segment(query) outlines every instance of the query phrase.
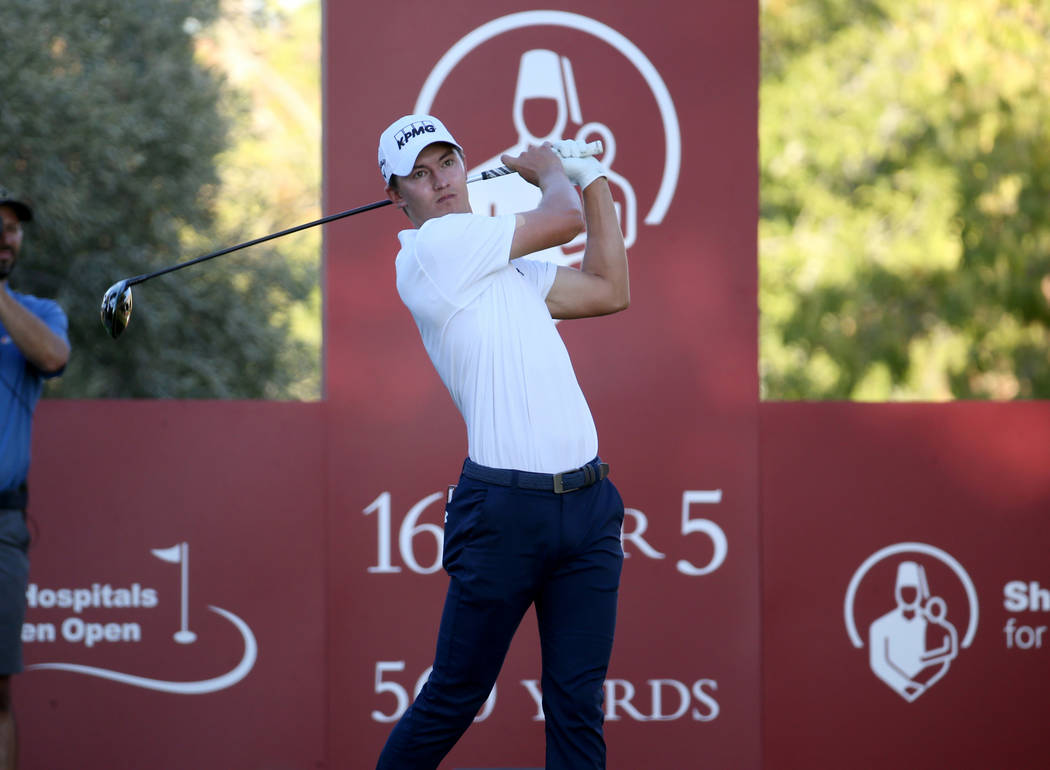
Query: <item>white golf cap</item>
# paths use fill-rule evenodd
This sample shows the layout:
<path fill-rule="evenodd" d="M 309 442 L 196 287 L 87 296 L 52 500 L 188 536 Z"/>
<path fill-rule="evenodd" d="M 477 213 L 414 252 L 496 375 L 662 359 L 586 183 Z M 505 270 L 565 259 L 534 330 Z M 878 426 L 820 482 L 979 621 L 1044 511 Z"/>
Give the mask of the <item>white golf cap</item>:
<path fill-rule="evenodd" d="M 378 155 L 379 168 L 384 179 L 388 184 L 392 175 L 405 176 L 411 171 L 420 152 L 430 144 L 442 142 L 453 145 L 462 151 L 460 146 L 439 119 L 429 115 L 414 114 L 402 117 L 390 125 L 380 136 Z"/>

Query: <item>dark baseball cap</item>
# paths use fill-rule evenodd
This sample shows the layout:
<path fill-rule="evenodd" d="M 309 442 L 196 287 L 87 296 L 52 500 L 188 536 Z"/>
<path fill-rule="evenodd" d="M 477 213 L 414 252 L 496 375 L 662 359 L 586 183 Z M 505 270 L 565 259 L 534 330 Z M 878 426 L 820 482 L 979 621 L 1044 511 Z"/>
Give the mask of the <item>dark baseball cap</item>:
<path fill-rule="evenodd" d="M 2 185 L 0 185 L 0 205 L 7 205 L 13 209 L 17 218 L 21 221 L 31 221 L 33 217 L 31 208 L 25 203 L 16 199 L 10 191 Z"/>

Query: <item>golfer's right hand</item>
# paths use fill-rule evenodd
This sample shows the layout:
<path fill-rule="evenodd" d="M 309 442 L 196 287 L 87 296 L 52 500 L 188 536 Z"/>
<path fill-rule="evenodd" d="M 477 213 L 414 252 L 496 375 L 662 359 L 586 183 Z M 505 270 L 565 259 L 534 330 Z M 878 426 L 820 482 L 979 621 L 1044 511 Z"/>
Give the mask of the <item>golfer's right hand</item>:
<path fill-rule="evenodd" d="M 515 156 L 507 154 L 501 155 L 501 162 L 509 168 L 515 171 L 524 179 L 534 185 L 542 187 L 551 180 L 565 176 L 561 160 L 548 144 L 543 145 L 532 145 L 519 155 Z"/>

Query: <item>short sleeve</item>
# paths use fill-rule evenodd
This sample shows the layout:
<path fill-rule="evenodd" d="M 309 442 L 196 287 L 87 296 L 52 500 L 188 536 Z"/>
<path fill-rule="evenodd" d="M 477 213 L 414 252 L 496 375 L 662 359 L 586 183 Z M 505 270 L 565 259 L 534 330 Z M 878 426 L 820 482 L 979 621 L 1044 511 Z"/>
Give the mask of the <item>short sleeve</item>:
<path fill-rule="evenodd" d="M 512 261 L 512 265 L 521 272 L 536 289 L 540 297 L 546 299 L 556 278 L 558 266 L 550 262 L 520 258 Z"/>
<path fill-rule="evenodd" d="M 49 299 L 20 294 L 16 296 L 21 304 L 35 316 L 41 320 L 51 331 L 69 345 L 68 332 L 68 319 L 66 314 L 58 303 Z M 61 375 L 64 371 L 65 367 L 54 372 L 41 372 L 40 376 L 47 379 Z"/>
<path fill-rule="evenodd" d="M 32 308 L 32 312 L 46 324 L 50 330 L 60 337 L 68 344 L 68 319 L 65 313 L 57 303 L 52 301 L 43 301 Z"/>
<path fill-rule="evenodd" d="M 446 298 L 455 304 L 463 304 L 480 291 L 488 277 L 509 265 L 510 251 L 515 225 L 514 214 L 495 217 L 470 214 L 451 214 L 426 222 L 419 230 L 415 242 L 415 254 L 419 267 Z"/>

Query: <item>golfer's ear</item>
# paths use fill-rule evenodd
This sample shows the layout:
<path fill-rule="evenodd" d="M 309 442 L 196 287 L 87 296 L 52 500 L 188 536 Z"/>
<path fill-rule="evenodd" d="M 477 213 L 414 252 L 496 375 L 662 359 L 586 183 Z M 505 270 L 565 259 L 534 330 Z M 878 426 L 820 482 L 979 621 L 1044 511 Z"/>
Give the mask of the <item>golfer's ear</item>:
<path fill-rule="evenodd" d="M 406 202 L 398 190 L 395 182 L 388 185 L 385 189 L 385 191 L 389 199 L 399 208 L 405 208 Z"/>

